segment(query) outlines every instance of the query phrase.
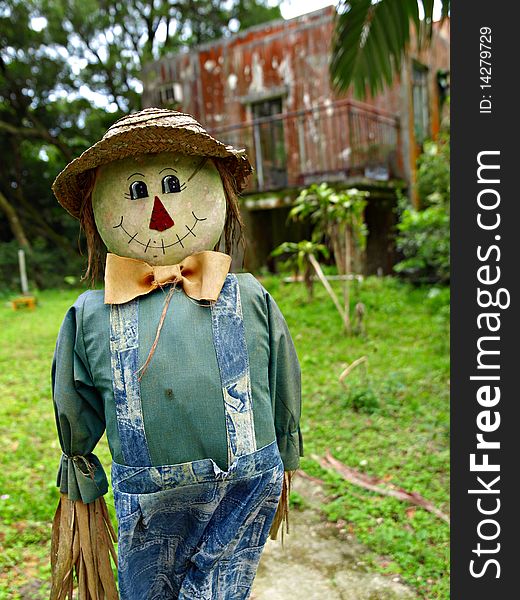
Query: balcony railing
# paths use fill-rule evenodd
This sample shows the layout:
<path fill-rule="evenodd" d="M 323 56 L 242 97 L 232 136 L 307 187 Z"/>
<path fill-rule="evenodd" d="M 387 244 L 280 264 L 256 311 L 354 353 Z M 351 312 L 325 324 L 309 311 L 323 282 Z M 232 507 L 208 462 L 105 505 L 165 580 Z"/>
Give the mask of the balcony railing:
<path fill-rule="evenodd" d="M 402 177 L 399 128 L 398 118 L 368 106 L 345 100 L 306 110 L 284 113 L 243 123 L 217 128 L 211 131 L 222 141 L 239 148 L 245 148 L 255 169 L 247 191 L 266 191 L 307 185 L 316 181 L 338 181 L 359 177 L 375 180 L 385 180 Z"/>

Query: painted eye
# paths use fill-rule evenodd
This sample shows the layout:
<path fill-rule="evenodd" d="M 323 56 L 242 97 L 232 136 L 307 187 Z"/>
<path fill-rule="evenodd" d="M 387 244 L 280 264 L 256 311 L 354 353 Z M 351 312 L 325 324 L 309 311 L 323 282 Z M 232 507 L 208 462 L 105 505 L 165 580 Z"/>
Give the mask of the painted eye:
<path fill-rule="evenodd" d="M 130 186 L 130 196 L 132 200 L 148 197 L 148 190 L 145 182 L 141 181 L 134 181 Z"/>
<path fill-rule="evenodd" d="M 162 183 L 162 191 L 164 194 L 169 193 L 176 193 L 181 191 L 181 188 L 179 180 L 175 175 L 168 175 L 163 178 Z"/>

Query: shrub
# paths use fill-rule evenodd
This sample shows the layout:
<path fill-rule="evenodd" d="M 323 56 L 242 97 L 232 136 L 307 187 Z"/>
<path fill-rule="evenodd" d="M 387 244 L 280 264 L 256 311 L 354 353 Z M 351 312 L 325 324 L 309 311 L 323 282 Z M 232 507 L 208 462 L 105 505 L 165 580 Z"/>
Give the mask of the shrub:
<path fill-rule="evenodd" d="M 356 254 L 364 249 L 366 244 L 367 230 L 364 218 L 364 212 L 367 202 L 368 192 L 353 188 L 337 190 L 323 182 L 319 184 L 312 184 L 301 192 L 295 201 L 295 205 L 290 212 L 289 217 L 294 220 L 304 220 L 309 219 L 314 225 L 313 240 L 320 242 L 326 240 L 331 243 L 338 272 L 342 274 L 352 272 L 352 264 L 356 265 Z"/>
<path fill-rule="evenodd" d="M 438 141 L 429 141 L 425 142 L 424 149 L 417 162 L 417 190 L 423 206 L 426 207 L 441 202 L 444 204 L 449 204 L 450 198 L 450 137 L 448 133 L 444 133 L 439 136 Z"/>
<path fill-rule="evenodd" d="M 405 258 L 394 267 L 396 272 L 407 275 L 414 281 L 427 282 L 448 282 L 450 275 L 450 251 L 449 210 L 443 205 L 434 205 L 422 210 L 417 210 L 410 207 L 403 210 L 398 227 L 399 235 L 397 239 L 398 248 L 403 254 Z"/>
<path fill-rule="evenodd" d="M 380 407 L 379 397 L 375 391 L 370 385 L 365 384 L 363 385 L 353 385 L 348 388 L 346 402 L 347 406 L 357 412 L 371 414 L 377 411 Z"/>
<path fill-rule="evenodd" d="M 61 248 L 53 247 L 40 237 L 33 241 L 31 254 L 26 253 L 27 273 L 30 291 L 54 287 L 63 287 L 64 281 L 69 285 L 79 285 L 79 279 L 85 267 L 85 259 L 76 252 L 67 252 Z M 0 287 L 3 292 L 13 293 L 20 292 L 20 282 L 18 258 L 18 250 L 19 246 L 15 239 L 11 241 L 0 243 Z M 72 275 L 76 281 L 72 282 Z"/>
<path fill-rule="evenodd" d="M 450 275 L 450 247 L 449 208 L 450 204 L 449 133 L 441 135 L 438 142 L 427 142 L 423 153 L 418 160 L 417 187 L 421 202 L 421 209 L 413 208 L 405 197 L 401 197 L 399 201 L 400 218 L 398 228 L 397 246 L 404 256 L 404 260 L 395 265 L 396 272 L 403 274 L 417 282 L 448 282 Z"/>

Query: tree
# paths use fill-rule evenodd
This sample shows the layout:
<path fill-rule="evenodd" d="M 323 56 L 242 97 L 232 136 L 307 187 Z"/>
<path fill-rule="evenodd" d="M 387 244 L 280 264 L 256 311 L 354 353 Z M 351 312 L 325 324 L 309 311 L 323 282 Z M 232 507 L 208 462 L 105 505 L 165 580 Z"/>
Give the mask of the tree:
<path fill-rule="evenodd" d="M 30 271 L 43 284 L 58 285 L 66 273 L 77 272 L 79 258 L 77 248 L 78 226 L 58 207 L 50 189 L 54 177 L 68 162 L 101 137 L 110 124 L 123 113 L 140 107 L 140 72 L 144 63 L 165 53 L 230 34 L 241 27 L 280 17 L 279 7 L 269 7 L 266 0 L 201 0 L 186 2 L 171 2 L 167 0 L 133 0 L 129 2 L 109 0 L 4 0 L 0 7 L 0 150 L 2 157 L 0 172 L 0 216 L 6 217 L 0 220 L 0 278 L 13 271 L 14 244 L 27 248 Z M 88 98 L 97 97 L 97 106 Z"/>
<path fill-rule="evenodd" d="M 339 92 L 343 92 L 353 85 L 355 95 L 363 99 L 367 94 L 367 87 L 371 95 L 375 95 L 393 82 L 395 75 L 399 73 L 410 42 L 413 28 L 419 49 L 424 47 L 432 37 L 433 25 L 434 0 L 340 0 L 332 48 L 330 71 L 333 88 Z M 441 15 L 444 19 L 450 14 L 450 0 L 441 0 Z"/>
<path fill-rule="evenodd" d="M 352 274 L 353 265 L 360 263 L 357 253 L 364 249 L 367 231 L 364 221 L 364 211 L 369 193 L 355 188 L 336 190 L 326 183 L 312 184 L 302 191 L 297 198 L 294 206 L 289 215 L 290 219 L 299 220 L 309 219 L 315 225 L 314 232 L 315 240 L 327 239 L 331 244 L 334 254 L 334 258 L 339 274 Z"/>
<path fill-rule="evenodd" d="M 62 99 L 52 97 L 58 87 L 66 93 L 72 89 L 71 71 L 64 57 L 50 51 L 49 39 L 46 30 L 36 30 L 31 24 L 34 5 L 12 0 L 3 3 L 0 13 L 0 151 L 2 155 L 2 168 L 0 172 L 0 211 L 6 217 L 8 226 L 1 229 L 2 241 L 16 240 L 17 246 L 25 248 L 31 263 L 31 251 L 42 238 L 58 249 L 58 253 L 70 252 L 73 247 L 58 219 L 53 218 L 54 206 L 49 203 L 51 174 L 46 171 L 50 160 L 55 173 L 74 155 L 75 147 L 64 138 L 64 131 L 70 123 L 70 115 L 74 113 L 75 105 L 68 107 L 69 117 L 64 116 Z M 0 264 L 7 262 L 15 255 L 14 249 L 2 248 L 0 255 Z M 42 181 L 48 184 L 47 190 L 42 185 Z"/>
<path fill-rule="evenodd" d="M 314 224 L 313 241 L 318 242 L 325 240 L 329 241 L 333 249 L 335 261 L 339 274 L 344 275 L 343 282 L 344 309 L 341 308 L 320 269 L 316 267 L 314 255 L 310 255 L 309 260 L 334 302 L 343 319 L 346 331 L 350 334 L 352 330 L 350 315 L 350 281 L 353 277 L 353 265 L 360 265 L 360 253 L 365 249 L 367 231 L 364 219 L 364 213 L 369 193 L 352 188 L 338 191 L 324 183 L 312 185 L 301 192 L 289 214 L 289 218 L 296 220 L 304 220 L 309 219 Z"/>
<path fill-rule="evenodd" d="M 82 63 L 81 71 L 76 75 L 90 90 L 105 95 L 120 111 L 140 108 L 140 75 L 143 65 L 168 53 L 230 35 L 233 31 L 282 17 L 278 6 L 269 7 L 265 0 L 200 0 L 185 2 L 171 2 L 166 0 L 42 0 L 42 15 L 47 19 L 52 39 L 59 42 L 69 55 Z"/>
<path fill-rule="evenodd" d="M 313 299 L 313 269 L 316 270 L 315 267 L 316 256 L 320 254 L 326 258 L 330 255 L 326 246 L 312 241 L 304 240 L 299 242 L 285 242 L 280 245 L 271 252 L 271 256 L 276 257 L 284 255 L 288 255 L 287 266 L 291 267 L 296 276 L 302 273 L 304 283 L 307 289 L 309 301 Z"/>

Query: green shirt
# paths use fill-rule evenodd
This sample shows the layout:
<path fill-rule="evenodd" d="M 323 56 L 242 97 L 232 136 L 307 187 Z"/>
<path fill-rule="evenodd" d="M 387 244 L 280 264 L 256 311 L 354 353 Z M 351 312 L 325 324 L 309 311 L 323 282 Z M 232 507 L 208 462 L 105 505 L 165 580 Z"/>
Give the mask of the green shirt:
<path fill-rule="evenodd" d="M 227 468 L 227 441 L 223 397 L 213 339 L 210 308 L 187 297 L 180 288 L 173 294 L 155 353 L 141 381 L 141 398 L 145 430 L 153 466 L 174 464 L 212 457 L 222 470 Z M 124 465 L 119 439 L 112 383 L 110 352 L 110 307 L 104 304 L 103 291 L 90 291 L 81 295 L 65 317 L 58 337 L 52 371 L 54 409 L 63 454 L 58 474 L 58 487 L 72 499 L 90 502 L 107 491 L 108 485 L 102 466 L 92 452 L 105 430 L 113 460 Z M 300 367 L 285 320 L 273 299 L 251 274 L 238 274 L 241 295 L 245 333 L 249 357 L 256 444 L 259 449 L 276 439 L 286 471 L 296 469 L 303 451 L 299 425 L 301 405 Z M 145 362 L 155 338 L 166 292 L 158 290 L 139 299 L 139 365 Z"/>

